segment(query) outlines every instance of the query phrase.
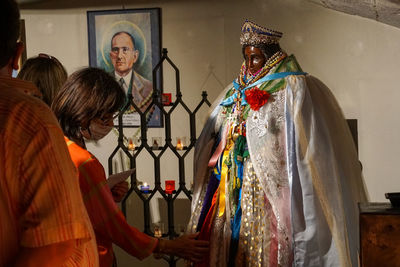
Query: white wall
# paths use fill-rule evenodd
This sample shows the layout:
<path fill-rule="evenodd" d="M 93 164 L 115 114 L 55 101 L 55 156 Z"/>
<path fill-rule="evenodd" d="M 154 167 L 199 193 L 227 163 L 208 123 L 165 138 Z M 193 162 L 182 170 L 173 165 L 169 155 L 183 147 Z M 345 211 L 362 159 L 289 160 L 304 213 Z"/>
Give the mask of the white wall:
<path fill-rule="evenodd" d="M 280 45 L 289 53 L 294 53 L 305 71 L 319 78 L 330 87 L 342 107 L 346 117 L 359 119 L 359 154 L 364 167 L 364 176 L 371 201 L 385 201 L 384 192 L 400 191 L 398 155 L 400 144 L 397 140 L 400 133 L 400 106 L 396 103 L 400 96 L 400 89 L 396 79 L 400 72 L 400 29 L 370 20 L 337 12 L 300 0 L 264 0 L 236 1 L 203 1 L 199 3 L 195 1 L 167 1 L 162 4 L 149 4 L 141 6 L 129 5 L 125 8 L 162 7 L 162 46 L 168 48 L 170 57 L 181 70 L 181 88 L 185 100 L 192 109 L 200 99 L 201 90 L 207 90 L 211 99 L 215 98 L 222 89 L 218 81 L 226 85 L 237 76 L 242 59 L 239 42 L 240 26 L 246 18 L 271 28 L 285 32 Z M 66 67 L 69 73 L 88 64 L 88 50 L 86 9 L 74 9 L 70 10 L 22 10 L 22 16 L 26 21 L 28 57 L 43 52 L 56 56 Z M 106 166 L 107 158 L 115 146 L 115 135 L 111 134 L 98 146 L 89 147 Z M 150 172 L 153 166 L 143 159 L 137 174 L 145 180 L 151 178 Z M 176 137 L 189 132 L 186 125 L 181 123 L 182 118 L 177 117 L 173 130 Z M 173 177 L 176 167 L 164 162 L 162 166 L 167 174 L 163 179 Z M 171 73 L 166 72 L 166 89 L 173 86 Z M 211 68 L 218 79 L 211 78 L 205 81 Z M 156 129 L 151 132 L 156 136 L 162 136 L 162 130 Z M 206 111 L 203 110 L 199 124 L 204 121 Z M 120 9 L 120 5 L 101 9 Z M 186 170 L 187 175 L 191 177 L 191 170 Z M 206 88 L 200 88 L 204 82 Z"/>

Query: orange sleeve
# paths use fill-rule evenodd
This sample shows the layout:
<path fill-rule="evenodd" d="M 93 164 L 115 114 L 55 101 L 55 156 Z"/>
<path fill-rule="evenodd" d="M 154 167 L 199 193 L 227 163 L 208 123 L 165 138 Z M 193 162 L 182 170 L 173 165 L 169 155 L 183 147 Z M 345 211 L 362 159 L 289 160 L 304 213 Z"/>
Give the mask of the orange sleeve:
<path fill-rule="evenodd" d="M 79 171 L 80 186 L 84 201 L 86 207 L 94 229 L 96 233 L 96 237 L 102 239 L 108 239 L 132 255 L 139 259 L 143 259 L 150 255 L 156 247 L 158 240 L 145 234 L 137 229 L 129 225 L 126 220 L 121 211 L 113 200 L 112 194 L 107 184 L 104 169 L 98 160 L 92 156 L 88 159 L 80 164 L 78 169 Z"/>

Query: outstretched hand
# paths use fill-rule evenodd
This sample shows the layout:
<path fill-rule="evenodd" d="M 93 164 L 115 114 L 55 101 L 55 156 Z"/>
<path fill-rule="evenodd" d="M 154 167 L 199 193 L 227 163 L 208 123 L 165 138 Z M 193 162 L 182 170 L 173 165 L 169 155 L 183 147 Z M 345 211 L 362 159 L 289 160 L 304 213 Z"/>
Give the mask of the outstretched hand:
<path fill-rule="evenodd" d="M 172 240 L 160 240 L 158 251 L 160 253 L 169 254 L 173 255 L 195 262 L 201 262 L 204 258 L 204 257 L 209 251 L 209 242 L 202 240 L 197 240 L 199 233 L 184 235 L 176 239 Z"/>

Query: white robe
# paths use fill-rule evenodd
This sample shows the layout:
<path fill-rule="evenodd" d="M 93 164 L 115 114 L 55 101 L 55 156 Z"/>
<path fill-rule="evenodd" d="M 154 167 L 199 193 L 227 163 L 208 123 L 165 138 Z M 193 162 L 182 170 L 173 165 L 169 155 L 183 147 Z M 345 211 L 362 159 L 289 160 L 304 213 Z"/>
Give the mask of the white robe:
<path fill-rule="evenodd" d="M 286 86 L 280 93 L 283 104 L 279 129 L 283 131 L 278 134 L 271 130 L 276 118 L 272 119 L 272 106 L 269 102 L 257 111 L 250 110 L 246 123 L 246 134 L 249 151 L 254 170 L 275 215 L 279 217 L 282 212 L 281 225 L 282 229 L 288 226 L 290 235 L 286 244 L 293 258 L 293 266 L 358 266 L 359 240 L 358 202 L 367 201 L 361 174 L 361 169 L 354 143 L 349 129 L 340 108 L 330 90 L 319 80 L 309 75 L 302 76 L 286 76 Z M 192 214 L 188 230 L 194 233 L 197 225 L 210 172 L 207 164 L 211 155 L 215 133 L 219 131 L 222 124 L 220 106 L 215 106 L 196 144 L 194 173 L 195 183 L 192 205 Z M 284 149 L 283 157 L 285 170 L 275 173 L 271 163 L 271 153 L 277 143 Z M 277 179 L 282 179 L 283 184 L 287 183 L 288 197 L 282 197 L 276 193 Z M 229 249 L 229 231 L 227 231 L 224 243 L 218 245 Z M 286 245 L 282 235 L 279 245 Z M 276 143 L 270 138 L 274 136 L 279 139 Z M 210 250 L 216 249 L 217 244 L 212 244 Z M 289 212 L 285 215 L 285 208 L 289 207 Z M 285 226 L 285 220 L 290 222 Z M 283 203 L 289 199 L 290 203 Z M 233 88 L 230 84 L 227 89 Z"/>

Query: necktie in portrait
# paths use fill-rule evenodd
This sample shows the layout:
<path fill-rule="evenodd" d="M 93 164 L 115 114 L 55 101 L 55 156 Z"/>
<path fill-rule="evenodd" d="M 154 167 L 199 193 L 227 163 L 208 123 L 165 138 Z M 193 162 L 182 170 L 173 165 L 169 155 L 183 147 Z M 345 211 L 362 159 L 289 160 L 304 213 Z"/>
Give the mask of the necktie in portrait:
<path fill-rule="evenodd" d="M 127 87 L 124 79 L 121 77 L 118 82 L 120 86 L 124 89 L 124 90 L 127 95 Z"/>

